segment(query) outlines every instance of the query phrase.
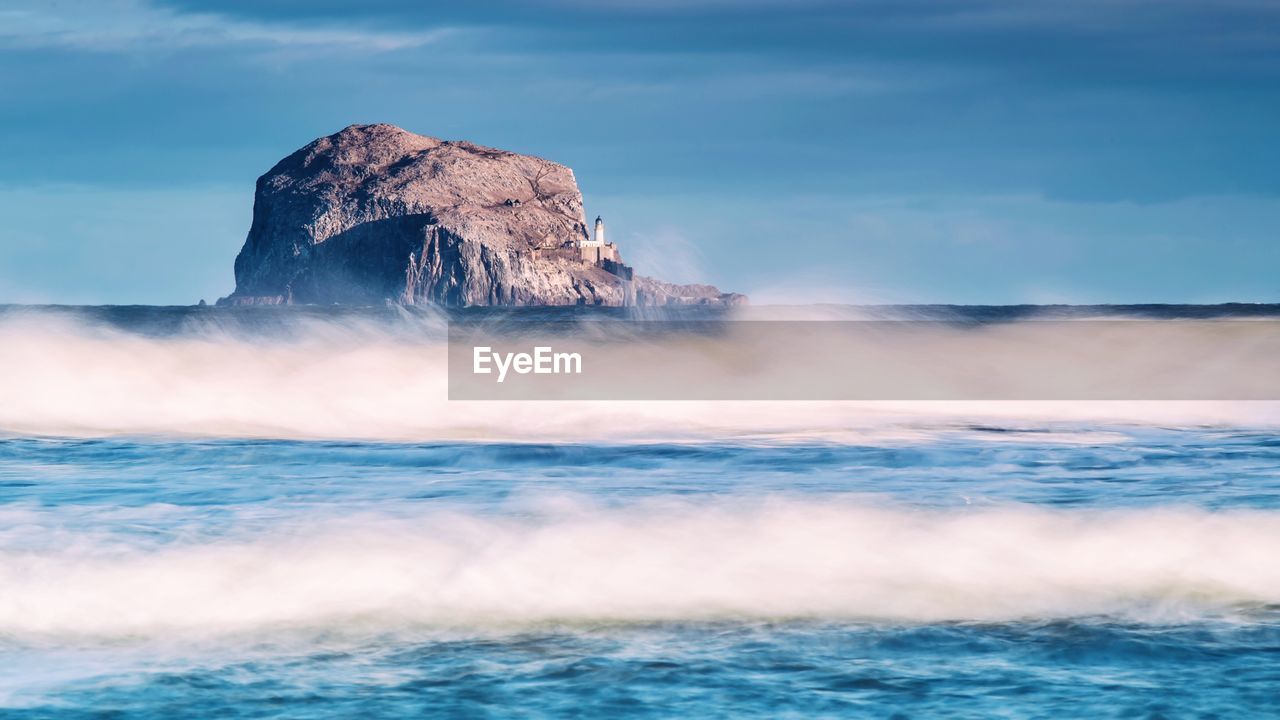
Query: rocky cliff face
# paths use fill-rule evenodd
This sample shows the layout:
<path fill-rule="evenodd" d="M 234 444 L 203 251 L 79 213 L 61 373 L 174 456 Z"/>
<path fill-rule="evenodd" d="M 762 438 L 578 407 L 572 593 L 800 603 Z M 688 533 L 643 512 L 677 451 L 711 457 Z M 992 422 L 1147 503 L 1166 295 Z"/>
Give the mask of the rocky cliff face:
<path fill-rule="evenodd" d="M 219 304 L 317 303 L 332 304 L 434 303 L 451 306 L 510 305 L 739 304 L 746 298 L 707 286 L 678 286 L 639 276 L 630 282 L 598 266 L 573 260 L 557 249 L 588 236 L 581 195 L 571 169 L 542 159 L 461 142 L 443 141 L 382 124 L 353 126 L 313 142 L 281 161 L 257 181 L 252 227 L 235 263 L 236 291 Z"/>

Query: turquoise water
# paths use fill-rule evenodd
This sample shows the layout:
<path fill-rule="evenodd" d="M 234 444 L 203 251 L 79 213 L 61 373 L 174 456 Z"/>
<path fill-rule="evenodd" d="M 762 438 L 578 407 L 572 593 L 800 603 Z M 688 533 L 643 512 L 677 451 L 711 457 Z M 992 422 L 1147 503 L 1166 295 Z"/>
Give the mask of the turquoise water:
<path fill-rule="evenodd" d="M 0 718 L 794 717 L 1227 718 L 1280 716 L 1280 436 L 1271 404 L 948 406 L 882 410 L 806 404 L 461 404 L 444 402 L 436 318 L 415 316 L 395 329 L 321 318 L 317 327 L 285 314 L 283 325 L 190 324 L 193 310 L 110 310 L 138 322 L 12 311 L 0 321 Z"/>
<path fill-rule="evenodd" d="M 7 717 L 255 717 L 560 716 L 1239 717 L 1280 712 L 1280 585 L 1273 554 L 1280 546 L 1280 438 L 1271 433 L 1204 429 L 1109 428 L 1105 442 L 1081 443 L 1073 430 L 1008 433 L 988 427 L 936 431 L 928 439 L 872 445 L 723 443 L 611 445 L 10 438 L 0 441 L 0 578 L 0 702 Z M 1208 546 L 1195 553 L 1174 547 L 1189 534 Z M 878 554 L 897 564 L 889 571 L 864 561 Z M 1071 571 L 1051 570 L 1069 552 Z M 721 563 L 759 566 L 725 572 Z"/>

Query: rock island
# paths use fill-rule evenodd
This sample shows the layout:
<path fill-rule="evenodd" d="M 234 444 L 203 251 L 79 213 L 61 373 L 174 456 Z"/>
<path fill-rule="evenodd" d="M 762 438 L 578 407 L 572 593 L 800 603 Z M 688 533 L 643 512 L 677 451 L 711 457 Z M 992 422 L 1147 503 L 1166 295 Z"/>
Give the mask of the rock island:
<path fill-rule="evenodd" d="M 446 141 L 409 132 L 388 124 L 356 125 L 316 140 L 285 158 L 257 181 L 252 224 L 235 264 L 236 290 L 218 304 L 432 304 L 455 306 L 604 305 L 743 305 L 747 298 L 706 285 L 677 285 L 638 275 L 623 260 L 618 244 L 606 241 L 604 220 L 598 217 L 589 232 L 582 197 L 571 168 L 543 159 L 459 141 Z"/>

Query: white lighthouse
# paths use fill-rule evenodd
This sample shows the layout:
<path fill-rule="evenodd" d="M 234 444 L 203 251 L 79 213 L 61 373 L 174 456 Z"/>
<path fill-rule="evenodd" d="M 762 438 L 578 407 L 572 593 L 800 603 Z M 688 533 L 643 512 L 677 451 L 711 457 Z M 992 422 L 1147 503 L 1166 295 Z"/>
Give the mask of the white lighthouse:
<path fill-rule="evenodd" d="M 597 216 L 594 225 L 593 233 L 588 237 L 580 239 L 578 245 L 582 248 L 601 248 L 606 246 L 605 235 L 605 229 L 603 221 L 601 217 Z"/>
<path fill-rule="evenodd" d="M 582 241 L 582 247 L 604 247 L 604 220 L 600 219 L 599 215 L 595 216 L 595 230 L 591 235 L 590 240 Z"/>
<path fill-rule="evenodd" d="M 597 216 L 591 236 L 579 239 L 578 247 L 581 259 L 586 262 L 601 265 L 607 261 L 617 264 L 621 263 L 618 250 L 614 245 L 606 241 L 604 223 L 601 217 Z"/>

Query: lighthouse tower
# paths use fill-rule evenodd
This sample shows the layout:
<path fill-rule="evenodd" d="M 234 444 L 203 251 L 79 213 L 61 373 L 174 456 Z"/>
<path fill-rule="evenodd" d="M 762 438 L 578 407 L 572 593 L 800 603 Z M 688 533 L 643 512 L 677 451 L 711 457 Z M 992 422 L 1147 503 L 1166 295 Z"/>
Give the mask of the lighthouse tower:
<path fill-rule="evenodd" d="M 605 226 L 600 216 L 597 216 L 594 225 L 594 229 L 592 241 L 595 246 L 602 246 L 606 244 L 605 239 Z"/>
<path fill-rule="evenodd" d="M 616 245 L 606 242 L 604 221 L 597 215 L 592 234 L 588 237 L 580 237 L 578 248 L 581 260 L 603 268 L 608 272 L 630 281 L 630 268 L 623 265 Z"/>

